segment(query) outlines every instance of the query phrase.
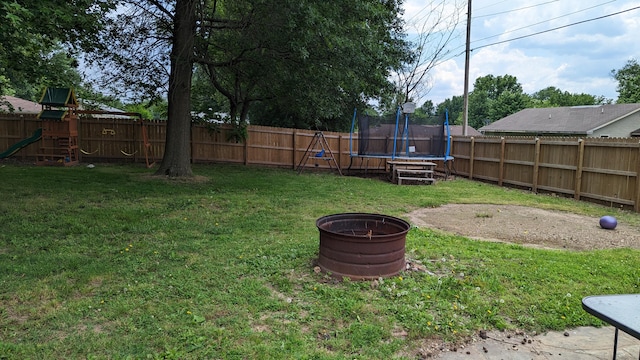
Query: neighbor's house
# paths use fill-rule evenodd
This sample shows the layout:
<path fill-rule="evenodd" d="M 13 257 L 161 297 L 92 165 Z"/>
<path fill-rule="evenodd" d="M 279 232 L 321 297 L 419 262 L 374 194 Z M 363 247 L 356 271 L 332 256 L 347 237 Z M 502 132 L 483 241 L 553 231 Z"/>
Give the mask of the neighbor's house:
<path fill-rule="evenodd" d="M 451 125 L 449 126 L 450 130 L 450 135 L 453 136 L 462 136 L 463 134 L 463 125 Z M 470 126 L 467 126 L 467 136 L 482 136 L 482 133 Z"/>
<path fill-rule="evenodd" d="M 42 111 L 42 106 L 38 103 L 26 100 L 11 96 L 0 96 L 0 113 L 7 113 L 12 112 L 22 114 L 38 114 Z"/>
<path fill-rule="evenodd" d="M 608 104 L 604 105 L 566 107 L 546 108 L 529 108 L 508 116 L 479 129 L 485 136 L 556 136 L 579 137 L 598 137 L 603 138 L 640 136 L 640 104 Z"/>
<path fill-rule="evenodd" d="M 33 114 L 39 114 L 43 109 L 41 104 L 27 100 L 11 96 L 0 96 L 0 113 Z M 124 111 L 107 105 L 82 100 L 78 110 L 85 110 L 85 105 L 87 109 L 96 110 L 106 112 L 103 114 L 98 113 L 94 114 L 84 114 L 85 117 L 100 119 L 100 118 L 117 119 L 135 119 L 135 116 L 117 114 Z"/>

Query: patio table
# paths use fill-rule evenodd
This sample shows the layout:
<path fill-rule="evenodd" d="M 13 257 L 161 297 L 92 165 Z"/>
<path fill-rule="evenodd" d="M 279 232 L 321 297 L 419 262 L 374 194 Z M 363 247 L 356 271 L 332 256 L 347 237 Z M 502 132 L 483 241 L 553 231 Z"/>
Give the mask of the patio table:
<path fill-rule="evenodd" d="M 615 327 L 613 358 L 615 360 L 617 355 L 618 332 L 621 330 L 637 339 L 640 339 L 640 294 L 617 294 L 615 295 L 604 295 L 588 296 L 582 299 L 582 306 L 585 311 Z"/>

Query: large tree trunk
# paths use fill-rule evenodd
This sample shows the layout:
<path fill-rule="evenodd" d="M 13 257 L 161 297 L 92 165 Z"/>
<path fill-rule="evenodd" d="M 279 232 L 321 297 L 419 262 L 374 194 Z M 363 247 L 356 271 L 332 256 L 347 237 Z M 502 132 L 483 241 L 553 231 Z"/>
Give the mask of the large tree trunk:
<path fill-rule="evenodd" d="M 195 18 L 196 0 L 177 0 L 175 8 L 175 15 L 171 55 L 170 53 L 171 67 L 169 79 L 168 102 L 168 115 L 166 139 L 164 156 L 156 175 L 166 175 L 172 177 L 193 177 L 191 166 L 191 150 L 190 146 L 191 128 L 190 100 L 193 62 L 193 51 L 195 32 Z"/>

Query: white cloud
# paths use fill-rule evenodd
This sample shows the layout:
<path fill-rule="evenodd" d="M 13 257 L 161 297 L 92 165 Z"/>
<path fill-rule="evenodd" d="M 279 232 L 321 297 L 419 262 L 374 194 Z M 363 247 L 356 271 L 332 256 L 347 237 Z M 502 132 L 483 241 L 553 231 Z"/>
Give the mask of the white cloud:
<path fill-rule="evenodd" d="M 574 0 L 557 1 L 532 7 L 531 1 L 521 0 L 497 3 L 493 0 L 473 0 L 472 47 L 477 49 L 471 53 L 470 72 L 470 87 L 477 77 L 491 74 L 495 76 L 508 74 L 517 77 L 525 92 L 531 93 L 550 86 L 574 93 L 584 93 L 616 99 L 616 83 L 610 76 L 611 69 L 621 69 L 630 58 L 640 58 L 640 44 L 637 40 L 637 35 L 640 30 L 640 9 L 576 25 L 572 24 L 640 6 L 640 1 Z M 464 54 L 441 64 L 432 70 L 433 87 L 427 98 L 437 104 L 448 98 L 464 94 Z M 404 7 L 412 13 L 418 13 L 425 3 L 417 0 L 407 0 Z M 522 39 L 485 47 L 481 46 L 532 34 L 562 26 L 567 27 Z M 464 38 L 460 37 L 453 46 L 464 50 Z M 465 23 L 460 23 L 460 30 L 464 31 Z M 530 7 L 524 10 L 512 11 L 524 7 Z"/>

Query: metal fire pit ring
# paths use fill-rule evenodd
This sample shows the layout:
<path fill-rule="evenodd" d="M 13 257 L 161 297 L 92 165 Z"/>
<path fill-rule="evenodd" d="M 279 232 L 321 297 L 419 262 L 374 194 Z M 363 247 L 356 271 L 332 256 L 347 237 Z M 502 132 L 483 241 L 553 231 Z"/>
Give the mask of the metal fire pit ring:
<path fill-rule="evenodd" d="M 374 279 L 381 277 L 389 277 L 399 274 L 405 267 L 405 249 L 406 235 L 410 229 L 410 224 L 402 219 L 386 215 L 363 213 L 342 213 L 321 217 L 316 222 L 320 235 L 320 240 L 318 264 L 322 270 L 340 278 L 347 277 L 353 280 Z"/>

